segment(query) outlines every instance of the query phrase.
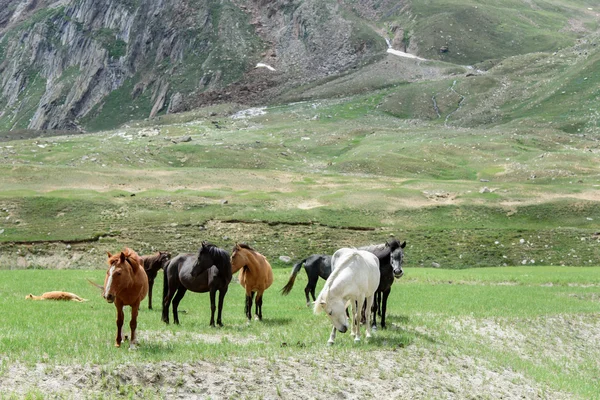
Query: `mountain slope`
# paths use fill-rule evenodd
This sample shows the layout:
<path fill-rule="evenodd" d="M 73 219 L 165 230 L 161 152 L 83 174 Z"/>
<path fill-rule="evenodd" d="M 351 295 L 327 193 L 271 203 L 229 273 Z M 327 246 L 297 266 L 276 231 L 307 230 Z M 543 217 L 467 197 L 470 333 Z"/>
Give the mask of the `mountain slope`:
<path fill-rule="evenodd" d="M 571 46 L 598 28 L 598 15 L 591 0 L 474 1 L 470 0 L 391 1 L 275 0 L 109 0 L 101 2 L 90 0 L 0 0 L 0 131 L 35 129 L 99 130 L 114 127 L 127 122 L 222 102 L 256 105 L 316 95 L 326 96 L 370 90 L 406 82 L 427 82 L 414 87 L 414 99 L 424 96 L 429 104 L 443 76 L 464 71 L 463 67 L 452 68 L 453 64 L 476 64 L 484 70 L 511 56 L 539 51 L 553 51 Z M 416 63 L 409 61 L 386 70 L 386 40 L 393 48 L 449 64 Z M 468 124 L 496 123 L 505 119 L 485 117 L 495 109 L 483 110 L 479 110 L 463 121 Z M 428 105 L 425 114 L 417 102 L 398 114 L 433 119 L 437 112 Z M 443 115 L 444 97 L 452 104 L 458 95 L 447 82 L 439 103 Z M 343 87 L 330 89 L 335 78 L 346 79 Z M 272 66 L 276 71 L 254 68 L 258 61 Z M 483 87 L 494 87 L 496 78 L 482 79 Z M 361 76 L 355 87 L 354 76 Z M 452 117 L 462 118 L 457 111 Z"/>

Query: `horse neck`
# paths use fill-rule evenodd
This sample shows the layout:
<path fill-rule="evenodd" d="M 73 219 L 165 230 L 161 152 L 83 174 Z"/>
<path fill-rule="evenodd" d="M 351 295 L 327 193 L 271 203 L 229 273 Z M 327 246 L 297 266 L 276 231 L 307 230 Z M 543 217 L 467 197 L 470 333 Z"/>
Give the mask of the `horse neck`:
<path fill-rule="evenodd" d="M 251 271 L 254 272 L 258 269 L 257 266 L 260 265 L 260 257 L 256 252 L 248 250 L 243 251 L 244 263 L 239 263 L 242 265 L 241 266 L 238 270 L 244 267 L 245 267 Z"/>

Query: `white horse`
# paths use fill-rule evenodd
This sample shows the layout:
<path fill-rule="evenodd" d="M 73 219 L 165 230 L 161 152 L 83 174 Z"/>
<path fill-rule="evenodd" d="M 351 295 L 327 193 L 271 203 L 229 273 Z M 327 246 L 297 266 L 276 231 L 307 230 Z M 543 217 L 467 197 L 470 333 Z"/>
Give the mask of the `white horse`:
<path fill-rule="evenodd" d="M 348 329 L 349 322 L 346 313 L 348 305 L 352 305 L 353 322 L 352 332 L 355 342 L 360 342 L 359 326 L 362 317 L 363 303 L 367 300 L 366 310 L 370 310 L 373 302 L 374 293 L 379 284 L 380 278 L 379 260 L 373 253 L 362 250 L 343 248 L 335 252 L 331 261 L 333 271 L 327 280 L 315 303 L 314 310 L 316 314 L 324 310 L 333 324 L 333 328 L 327 344 L 333 345 L 337 329 L 344 334 Z M 366 338 L 371 337 L 370 312 L 366 312 Z"/>

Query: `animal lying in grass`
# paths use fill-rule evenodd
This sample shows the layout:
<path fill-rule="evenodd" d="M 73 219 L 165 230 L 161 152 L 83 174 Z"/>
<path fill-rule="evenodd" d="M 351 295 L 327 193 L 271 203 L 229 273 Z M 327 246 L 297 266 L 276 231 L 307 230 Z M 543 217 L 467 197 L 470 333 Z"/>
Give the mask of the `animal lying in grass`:
<path fill-rule="evenodd" d="M 86 299 L 84 299 L 73 293 L 60 291 L 52 291 L 44 293 L 40 296 L 36 296 L 32 294 L 27 295 L 24 299 L 39 300 L 54 300 L 75 301 L 80 302 L 89 301 Z"/>

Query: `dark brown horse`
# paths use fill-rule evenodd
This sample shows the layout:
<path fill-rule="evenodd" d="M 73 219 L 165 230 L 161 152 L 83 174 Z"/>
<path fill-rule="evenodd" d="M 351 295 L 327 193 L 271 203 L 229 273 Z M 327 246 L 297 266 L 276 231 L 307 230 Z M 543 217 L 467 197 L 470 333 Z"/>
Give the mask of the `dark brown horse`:
<path fill-rule="evenodd" d="M 148 308 L 152 310 L 152 296 L 154 281 L 157 275 L 158 271 L 162 269 L 166 266 L 169 261 L 171 257 L 171 253 L 165 252 L 160 251 L 154 254 L 142 256 L 144 268 L 148 277 L 149 289 L 148 295 L 149 299 L 148 304 Z"/>
<path fill-rule="evenodd" d="M 134 251 L 126 247 L 123 251 L 115 255 L 108 253 L 108 263 L 109 267 L 107 271 L 103 288 L 103 296 L 108 303 L 114 303 L 117 311 L 117 333 L 115 346 L 120 347 L 122 340 L 122 328 L 124 321 L 124 317 L 123 306 L 131 306 L 131 319 L 130 323 L 131 335 L 130 348 L 134 348 L 136 341 L 137 318 L 140 304 L 145 297 L 148 291 L 148 280 L 143 266 L 143 262 L 140 256 Z"/>
<path fill-rule="evenodd" d="M 233 273 L 240 271 L 239 276 L 239 282 L 245 289 L 246 295 L 245 312 L 249 321 L 252 315 L 252 304 L 256 293 L 255 310 L 255 315 L 258 320 L 262 320 L 262 311 L 263 295 L 264 291 L 270 287 L 273 282 L 273 274 L 271 266 L 265 257 L 248 245 L 244 244 L 236 244 L 233 248 L 231 258 L 232 269 Z"/>
<path fill-rule="evenodd" d="M 187 290 L 199 293 L 210 292 L 211 310 L 210 326 L 215 326 L 214 316 L 216 308 L 215 297 L 219 290 L 219 299 L 217 325 L 222 326 L 221 318 L 224 298 L 232 277 L 232 271 L 229 253 L 210 243 L 203 242 L 198 254 L 180 254 L 173 258 L 164 269 L 164 279 L 162 319 L 165 323 L 169 323 L 169 306 L 173 301 L 173 316 L 175 324 L 179 324 L 178 313 L 178 304 L 184 296 Z"/>

